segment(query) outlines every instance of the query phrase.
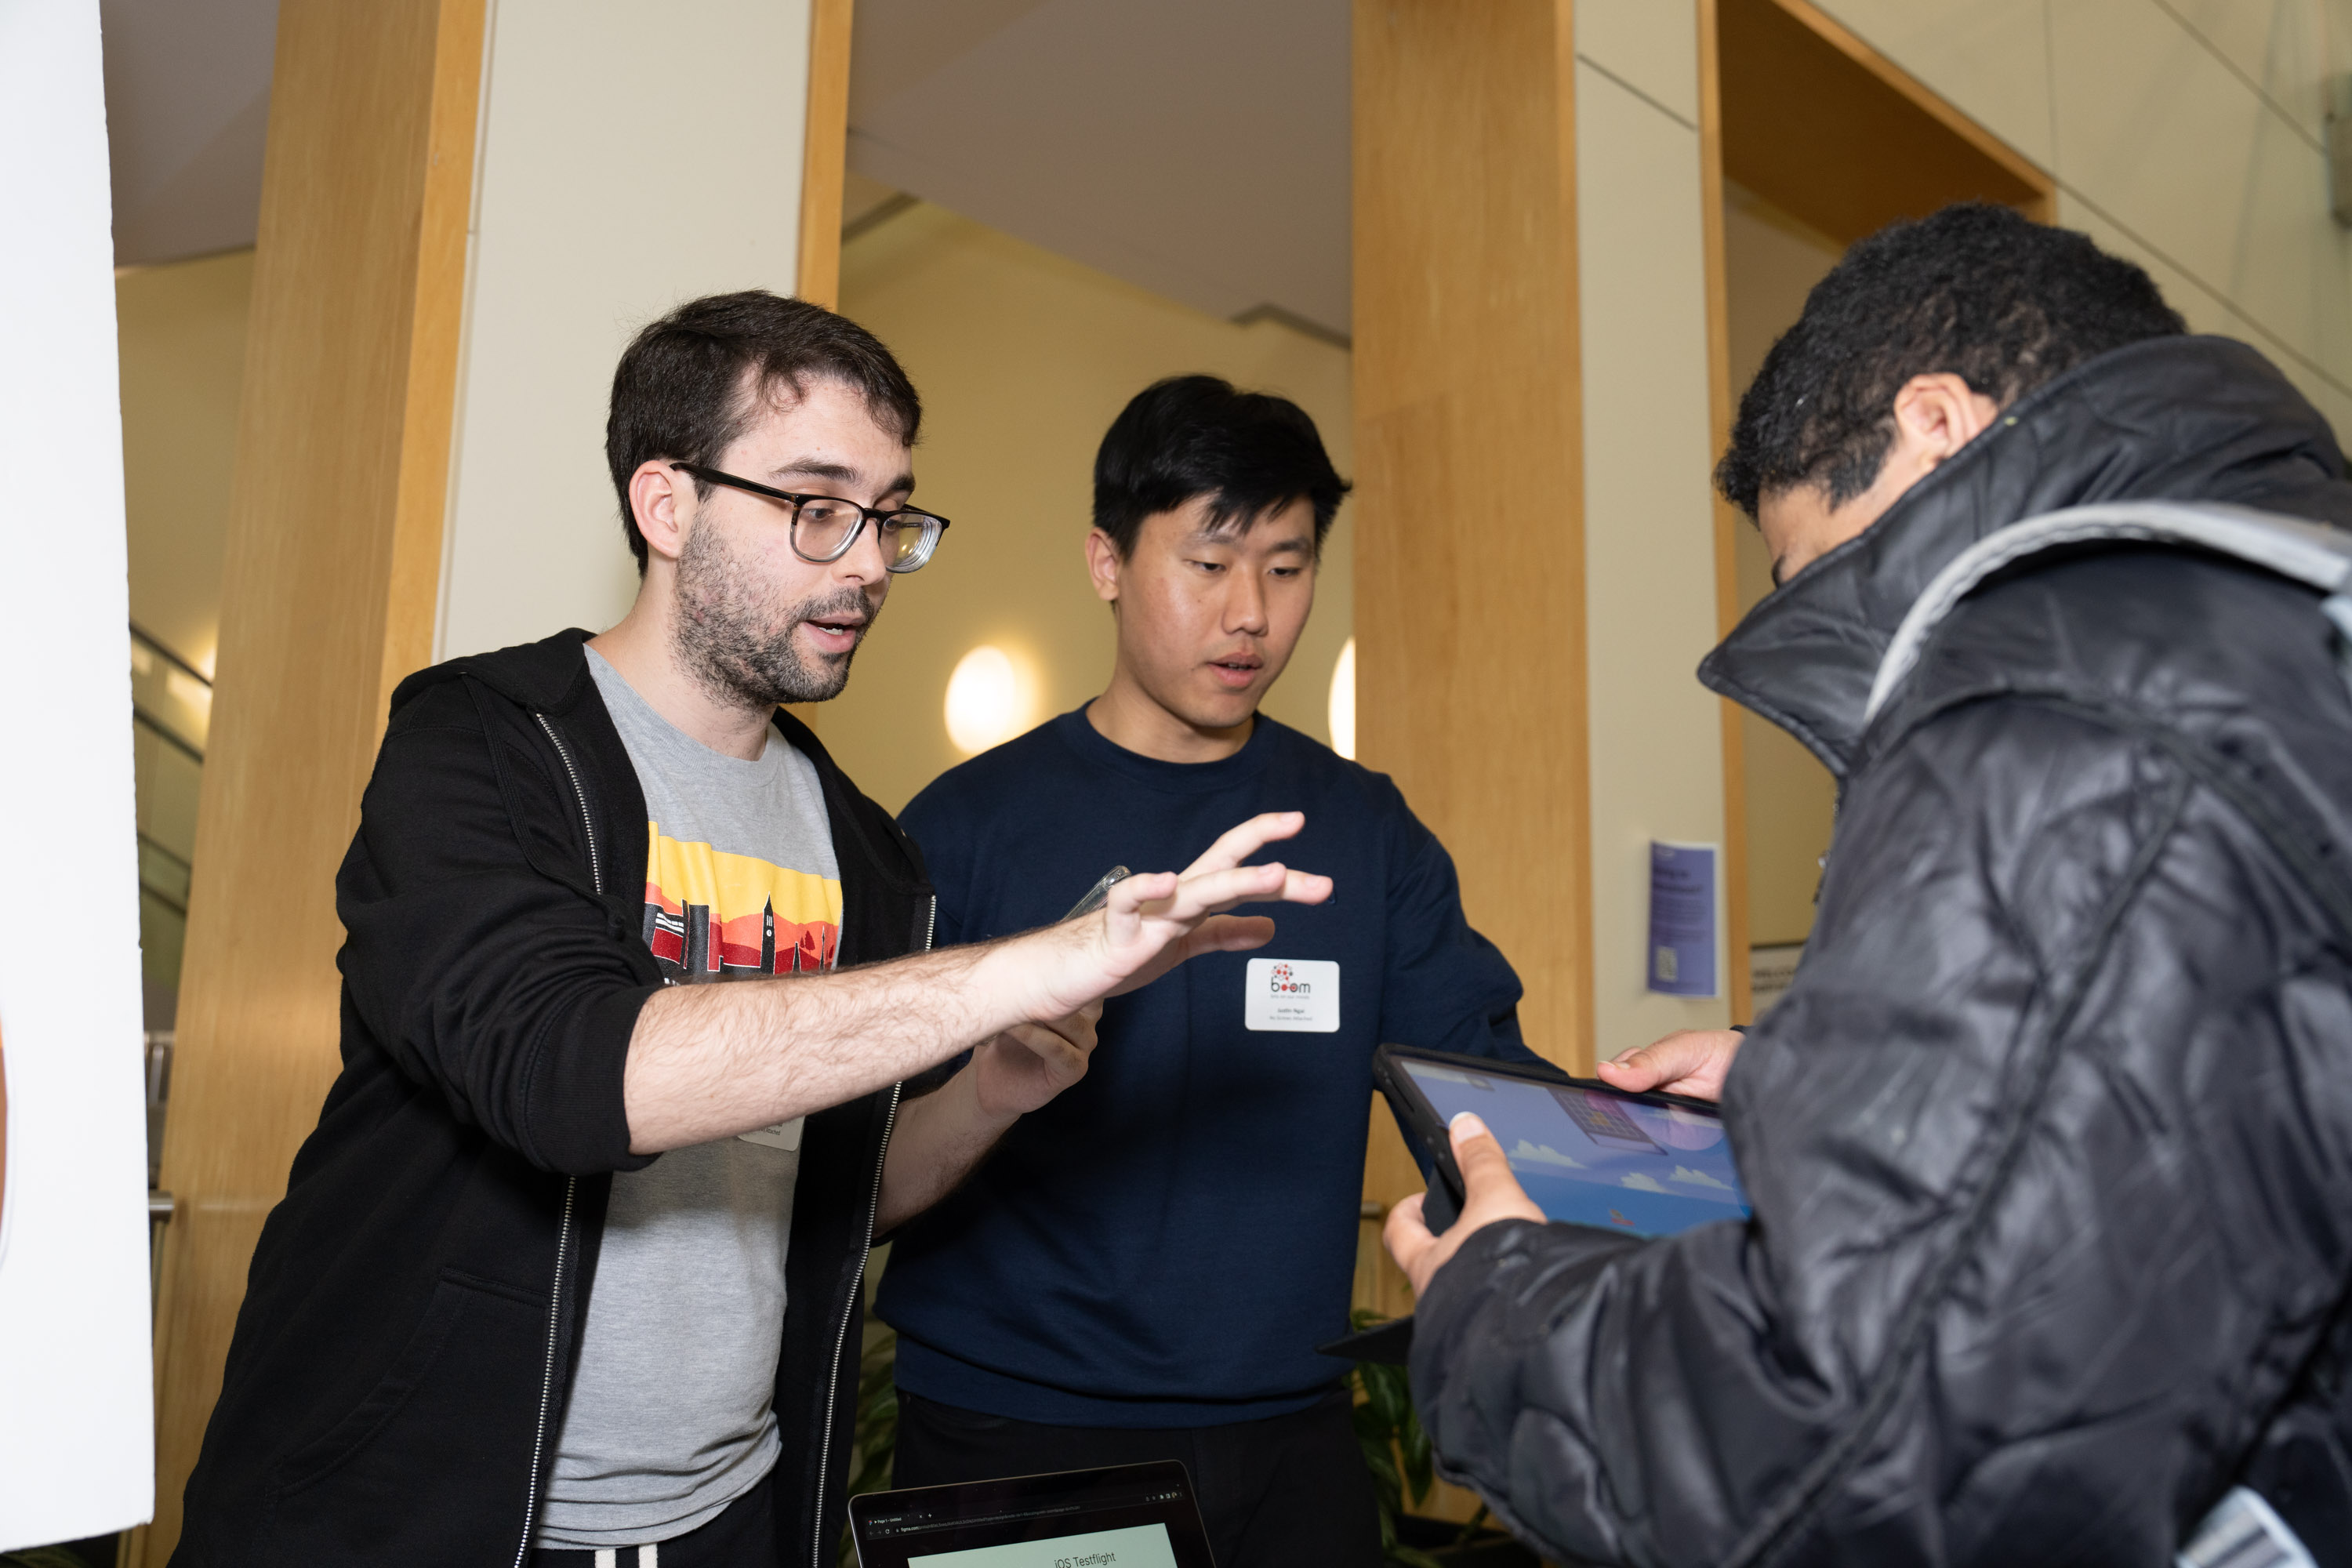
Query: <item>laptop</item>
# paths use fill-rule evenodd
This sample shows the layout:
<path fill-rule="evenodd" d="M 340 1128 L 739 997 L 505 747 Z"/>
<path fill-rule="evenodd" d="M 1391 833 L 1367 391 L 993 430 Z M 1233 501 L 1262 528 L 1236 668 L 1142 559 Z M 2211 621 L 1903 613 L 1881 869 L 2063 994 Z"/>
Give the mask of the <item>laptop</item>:
<path fill-rule="evenodd" d="M 1188 1474 L 1181 1461 L 1165 1461 L 857 1495 L 850 1500 L 850 1519 L 860 1568 L 1214 1568 Z"/>

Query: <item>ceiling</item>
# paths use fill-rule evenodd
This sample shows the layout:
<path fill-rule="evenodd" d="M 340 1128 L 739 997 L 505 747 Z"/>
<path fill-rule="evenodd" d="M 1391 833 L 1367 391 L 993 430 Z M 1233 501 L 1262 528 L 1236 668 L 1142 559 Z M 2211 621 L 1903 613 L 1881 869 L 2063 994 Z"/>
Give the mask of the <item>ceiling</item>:
<path fill-rule="evenodd" d="M 173 260 L 250 245 L 257 226 L 278 0 L 100 0 L 117 265 Z"/>
<path fill-rule="evenodd" d="M 1231 318 L 1270 307 L 1340 335 L 1349 325 L 1349 0 L 858 0 L 854 30 L 848 164 L 855 171 L 1197 308 Z"/>
<path fill-rule="evenodd" d="M 1228 318 L 1274 312 L 1342 337 L 1349 328 L 1349 0 L 858 0 L 855 20 L 849 163 L 855 172 L 1197 308 Z M 118 265 L 159 262 L 250 245 L 256 234 L 277 0 L 101 0 Z"/>

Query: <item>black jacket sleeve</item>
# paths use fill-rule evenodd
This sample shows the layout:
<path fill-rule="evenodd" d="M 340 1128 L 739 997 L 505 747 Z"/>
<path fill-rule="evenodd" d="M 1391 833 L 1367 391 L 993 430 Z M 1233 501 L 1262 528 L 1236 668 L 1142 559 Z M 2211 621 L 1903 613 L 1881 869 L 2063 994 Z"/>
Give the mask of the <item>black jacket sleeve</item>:
<path fill-rule="evenodd" d="M 636 1016 L 660 978 L 642 942 L 593 888 L 575 798 L 520 727 L 503 725 L 496 699 L 477 702 L 463 681 L 451 680 L 413 700 L 394 718 L 362 800 L 360 827 L 338 877 L 338 910 L 347 934 L 340 957 L 347 1006 L 404 1074 L 440 1096 L 454 1116 L 542 1168 L 577 1174 L 639 1168 L 650 1161 L 631 1154 L 621 1079 Z"/>
<path fill-rule="evenodd" d="M 1726 1114 L 1755 1216 L 1646 1243 L 1571 1226 L 1496 1225 L 1469 1240 L 1421 1300 L 1412 1366 L 1418 1402 L 1449 1475 L 1475 1486 L 1514 1526 L 1558 1556 L 1642 1564 L 2158 1563 L 2220 1494 L 2320 1338 L 2352 1260 L 2352 1076 L 2330 1066 L 2352 1034 L 2343 957 L 2308 934 L 2325 929 L 2305 890 L 2247 822 L 2170 754 L 2077 715 L 2019 701 L 1985 701 L 1940 717 L 1850 783 L 1810 948 L 1792 990 L 1748 1037 L 1727 1087 Z"/>

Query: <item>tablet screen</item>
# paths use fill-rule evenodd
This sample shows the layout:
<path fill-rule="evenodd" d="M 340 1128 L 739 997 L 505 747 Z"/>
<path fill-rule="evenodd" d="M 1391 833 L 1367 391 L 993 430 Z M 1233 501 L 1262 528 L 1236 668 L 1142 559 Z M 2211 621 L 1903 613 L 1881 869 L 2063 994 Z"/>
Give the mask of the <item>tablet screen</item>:
<path fill-rule="evenodd" d="M 1722 1123 L 1713 1114 L 1677 1107 L 1652 1105 L 1576 1087 L 1469 1071 L 1402 1057 L 1397 1061 L 1444 1121 L 1469 1110 L 1479 1116 L 1502 1144 L 1515 1174 L 1532 1200 L 1551 1218 L 1659 1237 L 1714 1220 L 1742 1217 L 1749 1212 Z"/>

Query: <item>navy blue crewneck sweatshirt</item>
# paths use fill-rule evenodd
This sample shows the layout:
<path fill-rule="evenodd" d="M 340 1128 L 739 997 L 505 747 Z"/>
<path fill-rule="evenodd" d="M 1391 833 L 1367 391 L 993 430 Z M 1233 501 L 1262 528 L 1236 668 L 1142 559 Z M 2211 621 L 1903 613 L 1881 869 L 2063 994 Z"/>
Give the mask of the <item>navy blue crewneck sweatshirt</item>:
<path fill-rule="evenodd" d="M 1173 764 L 1125 751 L 1097 731 L 1081 710 L 1065 715 L 940 777 L 901 814 L 939 889 L 940 945 L 993 938 L 1055 921 L 1110 867 L 1181 870 L 1225 830 L 1262 811 L 1303 810 L 1305 831 L 1260 857 L 1334 877 L 1335 895 L 1322 907 L 1267 906 L 1278 934 L 1257 953 L 1205 955 L 1106 1007 L 1088 1076 L 1017 1125 L 963 1187 L 898 1232 L 879 1292 L 877 1313 L 898 1331 L 899 1386 L 950 1405 L 1034 1422 L 1083 1426 L 1177 1427 L 1251 1419 L 1304 1407 L 1345 1371 L 1312 1347 L 1348 1331 L 1375 1046 L 1386 1041 L 1528 1060 L 1515 1016 L 1521 986 L 1498 951 L 1464 922 L 1453 862 L 1388 779 L 1261 715 L 1241 751 L 1213 763 Z M 1339 1027 L 1328 1033 L 1245 1027 L 1244 990 L 1250 959 L 1339 964 Z"/>

